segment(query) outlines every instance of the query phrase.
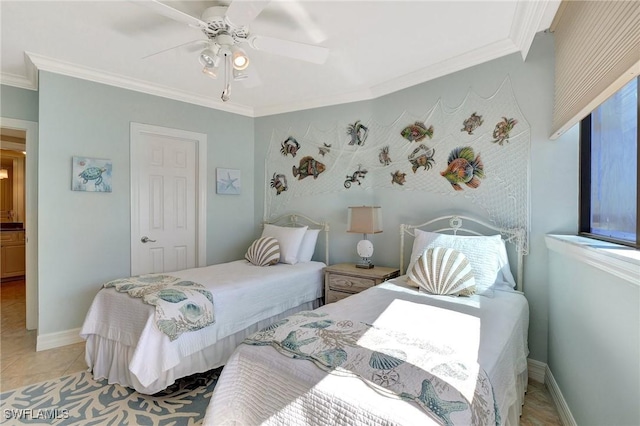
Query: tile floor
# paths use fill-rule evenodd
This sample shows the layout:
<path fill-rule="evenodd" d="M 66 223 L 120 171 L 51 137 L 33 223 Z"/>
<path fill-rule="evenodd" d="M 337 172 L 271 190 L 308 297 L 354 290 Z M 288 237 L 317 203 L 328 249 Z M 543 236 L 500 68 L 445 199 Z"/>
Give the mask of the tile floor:
<path fill-rule="evenodd" d="M 59 377 L 86 369 L 84 358 L 84 343 L 81 343 L 39 352 L 35 352 L 36 340 L 36 331 L 27 331 L 25 320 L 25 284 L 23 280 L 0 282 L 0 392 Z M 545 426 L 562 425 L 551 397 L 544 384 L 530 381 L 526 397 L 520 424 L 524 426 Z"/>
<path fill-rule="evenodd" d="M 22 279 L 13 281 L 3 281 L 0 285 L 0 315 L 1 319 L 0 334 L 0 392 L 59 377 L 86 369 L 84 361 L 84 343 L 80 343 L 50 350 L 35 352 L 37 331 L 26 331 L 25 312 L 25 283 Z"/>

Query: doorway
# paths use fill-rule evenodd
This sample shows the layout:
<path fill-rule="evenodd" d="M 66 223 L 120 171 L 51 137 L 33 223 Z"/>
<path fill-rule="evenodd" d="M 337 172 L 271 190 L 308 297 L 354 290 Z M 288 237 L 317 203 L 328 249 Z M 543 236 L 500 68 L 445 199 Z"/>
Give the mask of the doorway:
<path fill-rule="evenodd" d="M 132 123 L 131 130 L 131 275 L 168 272 L 206 265 L 206 258 L 207 138 L 204 134 L 156 126 Z"/>
<path fill-rule="evenodd" d="M 38 287 L 37 264 L 38 233 L 37 208 L 37 166 L 38 144 L 38 123 L 29 121 L 7 118 L 0 118 L 0 132 L 2 149 L 12 152 L 12 193 L 10 199 L 5 201 L 12 206 L 3 217 L 2 221 L 15 229 L 22 227 L 23 232 L 11 232 L 12 243 L 5 247 L 10 250 L 5 251 L 3 260 L 10 263 L 17 268 L 13 271 L 16 277 L 21 276 L 20 263 L 20 245 L 24 244 L 24 269 L 25 325 L 27 330 L 34 330 L 38 328 Z M 16 190 L 22 186 L 22 191 Z"/>

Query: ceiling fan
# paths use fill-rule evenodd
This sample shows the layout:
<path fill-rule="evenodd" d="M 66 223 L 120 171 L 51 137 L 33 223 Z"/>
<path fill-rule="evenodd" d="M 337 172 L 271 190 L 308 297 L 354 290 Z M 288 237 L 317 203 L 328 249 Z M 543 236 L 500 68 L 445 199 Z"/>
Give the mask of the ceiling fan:
<path fill-rule="evenodd" d="M 195 41 L 202 43 L 204 48 L 199 55 L 199 60 L 203 67 L 202 72 L 215 79 L 223 69 L 225 83 L 221 98 L 223 102 L 229 101 L 230 80 L 242 80 L 247 78 L 246 70 L 250 63 L 250 58 L 240 45 L 247 45 L 253 49 L 301 60 L 317 64 L 323 64 L 328 58 L 329 50 L 324 47 L 265 36 L 252 34 L 247 27 L 262 11 L 269 4 L 271 0 L 256 0 L 252 1 L 234 0 L 227 6 L 220 5 L 209 7 L 202 13 L 201 18 L 197 18 L 176 9 L 157 0 L 133 0 L 133 1 L 169 18 L 200 29 L 208 39 Z"/>

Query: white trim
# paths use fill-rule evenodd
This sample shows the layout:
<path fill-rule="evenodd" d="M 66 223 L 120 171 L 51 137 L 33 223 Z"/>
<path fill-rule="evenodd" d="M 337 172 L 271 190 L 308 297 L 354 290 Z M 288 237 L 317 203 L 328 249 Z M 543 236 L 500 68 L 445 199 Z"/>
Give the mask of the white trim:
<path fill-rule="evenodd" d="M 202 267 L 207 266 L 207 202 L 208 198 L 207 194 L 208 188 L 208 160 L 207 153 L 208 143 L 207 136 L 205 133 L 204 140 L 199 140 L 197 149 L 198 167 L 197 175 L 198 179 L 196 196 L 198 201 L 197 218 L 198 233 L 197 242 L 197 251 L 198 249 L 197 263 L 198 267 Z"/>
<path fill-rule="evenodd" d="M 540 383 L 545 383 L 545 373 L 548 368 L 546 363 L 532 359 L 527 359 L 528 369 L 528 376 L 530 379 Z"/>
<path fill-rule="evenodd" d="M 254 118 L 259 117 L 374 99 L 410 87 L 519 51 L 525 59 L 546 9 L 557 2 L 553 0 L 542 0 L 534 2 L 519 0 L 516 8 L 514 21 L 508 38 L 402 76 L 397 77 L 349 92 L 324 97 L 288 102 L 284 104 L 255 107 L 233 103 L 224 103 L 210 96 L 188 92 L 68 62 L 30 52 L 25 53 L 28 73 L 37 76 L 37 70 L 43 70 L 95 82 L 198 105 Z M 16 76 L 7 83 L 23 87 L 30 79 Z M 37 81 L 32 84 L 37 89 Z"/>
<path fill-rule="evenodd" d="M 25 192 L 26 190 L 25 209 L 26 217 L 24 221 L 26 227 L 25 236 L 26 273 L 25 277 L 26 287 L 26 328 L 30 331 L 38 328 L 39 305 L 38 300 L 38 201 L 38 122 L 0 117 L 0 127 L 25 130 L 26 160 Z"/>
<path fill-rule="evenodd" d="M 640 286 L 640 250 L 636 250 L 632 248 L 602 241 L 574 235 L 545 235 L 545 241 L 548 249 L 561 254 L 569 256 L 579 261 L 599 269 L 623 279 L 637 286 Z"/>
<path fill-rule="evenodd" d="M 39 70 L 46 71 L 122 88 L 184 102 L 233 113 L 253 118 L 253 108 L 236 104 L 223 103 L 208 95 L 196 94 L 148 82 L 117 74 L 91 68 L 28 52 L 28 57 Z"/>
<path fill-rule="evenodd" d="M 548 0 L 533 1 L 518 1 L 516 7 L 515 15 L 510 32 L 510 38 L 521 53 L 523 59 L 525 61 L 536 33 L 540 25 L 549 3 L 557 3 L 556 8 L 559 6 L 559 2 L 551 2 Z"/>
<path fill-rule="evenodd" d="M 577 426 L 577 424 L 561 391 L 548 365 L 546 368 L 545 383 L 554 401 L 561 421 L 564 426 Z"/>
<path fill-rule="evenodd" d="M 510 40 L 504 40 L 485 47 L 433 65 L 393 79 L 373 85 L 369 88 L 364 88 L 346 93 L 296 102 L 289 103 L 285 105 L 276 105 L 254 108 L 254 117 L 259 117 L 342 104 L 353 102 L 372 100 L 443 76 L 467 68 L 513 53 L 518 50 L 516 45 Z"/>
<path fill-rule="evenodd" d="M 31 90 L 38 91 L 37 82 L 33 80 L 23 76 L 9 73 L 0 73 L 0 83 L 4 85 L 16 87 Z"/>
<path fill-rule="evenodd" d="M 36 351 L 42 351 L 68 345 L 79 343 L 84 341 L 80 335 L 81 328 L 77 328 L 68 330 L 40 335 L 37 338 Z"/>

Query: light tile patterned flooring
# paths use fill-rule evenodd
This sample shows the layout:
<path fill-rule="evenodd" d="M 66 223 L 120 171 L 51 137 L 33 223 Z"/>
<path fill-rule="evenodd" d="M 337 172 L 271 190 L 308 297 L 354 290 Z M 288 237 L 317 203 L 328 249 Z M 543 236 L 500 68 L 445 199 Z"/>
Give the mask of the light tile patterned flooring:
<path fill-rule="evenodd" d="M 84 359 L 84 343 L 80 343 L 40 352 L 36 352 L 36 330 L 26 331 L 25 312 L 25 282 L 21 280 L 0 282 L 0 315 L 1 319 L 0 334 L 0 392 L 60 377 L 87 369 Z M 520 424 L 524 426 L 543 426 L 561 425 L 555 406 L 548 391 L 543 384 L 531 381 L 529 383 Z"/>

